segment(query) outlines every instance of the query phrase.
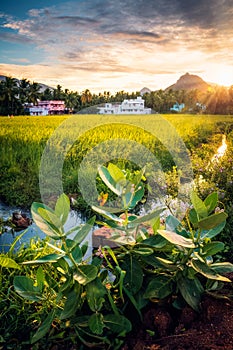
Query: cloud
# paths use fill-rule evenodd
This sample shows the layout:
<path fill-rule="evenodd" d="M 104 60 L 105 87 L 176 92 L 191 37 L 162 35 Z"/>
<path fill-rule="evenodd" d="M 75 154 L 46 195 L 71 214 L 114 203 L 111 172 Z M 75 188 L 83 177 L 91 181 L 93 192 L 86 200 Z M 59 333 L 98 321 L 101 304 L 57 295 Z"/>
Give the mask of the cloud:
<path fill-rule="evenodd" d="M 21 19 L 0 13 L 0 17 L 3 22 L 0 28 L 0 38 L 11 43 L 33 44 L 37 49 L 46 53 L 46 59 L 41 59 L 41 64 L 37 68 L 42 67 L 48 74 L 47 79 L 52 79 L 51 74 L 53 73 L 66 81 L 73 82 L 72 72 L 86 83 L 88 79 L 95 85 L 98 79 L 112 75 L 117 81 L 119 73 L 125 80 L 128 74 L 129 84 L 137 80 L 145 85 L 143 75 L 147 76 L 148 81 L 152 81 L 154 75 L 174 76 L 173 72 L 194 71 L 204 71 L 204 65 L 217 60 L 224 63 L 233 64 L 233 43 L 232 39 L 233 17 L 233 0 L 213 0 L 209 2 L 205 0 L 127 0 L 87 0 L 83 1 L 71 1 L 39 9 L 31 9 L 28 13 L 28 18 Z M 28 74 L 33 67 L 29 65 L 27 69 Z M 57 67 L 59 74 L 55 72 L 54 67 Z M 28 59 L 30 56 L 30 50 L 28 50 Z"/>

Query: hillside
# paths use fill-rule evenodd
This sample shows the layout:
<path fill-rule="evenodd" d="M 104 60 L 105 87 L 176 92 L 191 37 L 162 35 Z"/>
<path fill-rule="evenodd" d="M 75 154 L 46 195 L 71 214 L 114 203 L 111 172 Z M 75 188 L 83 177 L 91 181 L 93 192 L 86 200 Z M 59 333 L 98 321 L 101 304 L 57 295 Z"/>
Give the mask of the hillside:
<path fill-rule="evenodd" d="M 167 90 L 171 90 L 169 89 L 176 90 L 191 90 L 196 89 L 204 92 L 205 91 L 207 90 L 210 85 L 211 84 L 206 83 L 203 79 L 196 75 L 191 75 L 193 74 L 186 73 L 179 78 L 176 83 L 165 89 Z"/>
<path fill-rule="evenodd" d="M 47 85 L 42 83 L 38 83 L 40 87 L 40 92 L 41 92 L 43 93 L 48 87 L 50 90 L 54 90 L 55 89 Z M 2 75 L 0 75 L 0 81 L 4 81 L 6 80 L 6 76 Z M 20 80 L 16 78 L 14 78 L 17 82 L 18 84 L 20 81 Z"/>

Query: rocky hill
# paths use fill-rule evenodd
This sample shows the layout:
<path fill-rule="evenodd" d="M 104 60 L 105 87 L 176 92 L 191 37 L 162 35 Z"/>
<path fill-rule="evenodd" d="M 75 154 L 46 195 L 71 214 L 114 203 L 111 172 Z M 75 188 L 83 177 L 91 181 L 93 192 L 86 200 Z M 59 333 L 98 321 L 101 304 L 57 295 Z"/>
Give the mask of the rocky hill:
<path fill-rule="evenodd" d="M 210 85 L 211 84 L 206 83 L 203 79 L 196 75 L 191 75 L 193 74 L 186 73 L 179 78 L 176 83 L 165 89 L 168 90 L 170 89 L 175 90 L 191 90 L 196 89 L 204 92 L 205 91 L 207 90 Z"/>

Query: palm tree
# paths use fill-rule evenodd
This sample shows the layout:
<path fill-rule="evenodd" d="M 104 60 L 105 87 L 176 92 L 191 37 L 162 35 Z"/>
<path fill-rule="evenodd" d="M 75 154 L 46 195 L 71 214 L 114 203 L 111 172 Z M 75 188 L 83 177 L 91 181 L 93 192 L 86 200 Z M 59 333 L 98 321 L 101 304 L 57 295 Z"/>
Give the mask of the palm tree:
<path fill-rule="evenodd" d="M 86 90 L 82 92 L 81 99 L 82 106 L 83 105 L 90 103 L 92 99 L 92 95 L 89 89 L 86 89 Z"/>
<path fill-rule="evenodd" d="M 41 96 L 40 89 L 40 85 L 36 82 L 32 82 L 34 83 L 30 84 L 28 99 L 28 102 L 30 102 L 34 104 L 35 105 L 39 104 L 38 103 L 38 99 L 39 100 Z"/>
<path fill-rule="evenodd" d="M 1 113 L 5 115 L 10 114 L 17 114 L 17 110 L 19 106 L 19 102 L 18 97 L 19 91 L 17 81 L 16 79 L 10 77 L 6 77 L 5 81 L 1 81 L 0 86 L 0 93 L 1 91 L 0 98 L 0 103 L 1 101 L 0 107 Z"/>

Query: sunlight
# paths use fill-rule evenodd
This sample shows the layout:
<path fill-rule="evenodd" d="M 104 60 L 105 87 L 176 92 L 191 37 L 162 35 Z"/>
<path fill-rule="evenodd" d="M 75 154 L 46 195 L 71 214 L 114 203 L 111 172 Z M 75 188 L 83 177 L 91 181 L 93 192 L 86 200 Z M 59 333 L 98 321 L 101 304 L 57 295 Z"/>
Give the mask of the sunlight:
<path fill-rule="evenodd" d="M 211 68 L 210 77 L 211 75 L 211 81 L 212 81 L 220 85 L 226 86 L 230 86 L 233 85 L 233 67 L 227 66 L 225 66 L 220 68 L 214 67 Z"/>
<path fill-rule="evenodd" d="M 219 158 L 223 157 L 227 149 L 226 136 L 227 135 L 223 135 L 222 139 L 222 143 L 220 147 L 217 150 L 217 151 L 213 157 L 212 156 L 211 162 L 216 161 L 218 161 Z"/>

